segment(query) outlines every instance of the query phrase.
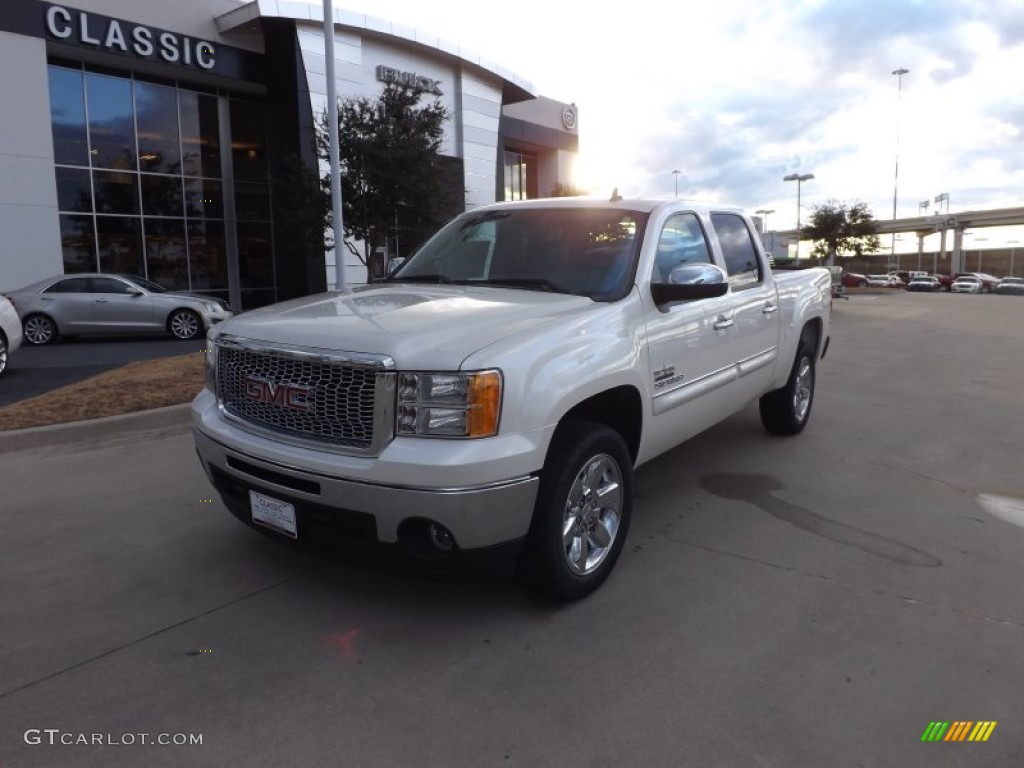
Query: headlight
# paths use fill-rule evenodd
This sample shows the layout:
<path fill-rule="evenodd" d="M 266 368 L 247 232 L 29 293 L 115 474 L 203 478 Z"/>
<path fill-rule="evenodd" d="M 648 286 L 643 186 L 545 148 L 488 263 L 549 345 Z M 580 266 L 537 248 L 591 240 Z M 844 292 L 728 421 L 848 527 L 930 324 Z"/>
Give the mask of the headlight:
<path fill-rule="evenodd" d="M 213 303 L 205 303 L 204 306 L 207 312 L 216 315 L 221 313 L 222 308 L 219 304 Z"/>
<path fill-rule="evenodd" d="M 497 434 L 501 407 L 502 378 L 498 370 L 491 370 L 473 373 L 400 373 L 398 380 L 398 403 L 396 419 L 396 434 L 441 437 L 488 437 Z"/>
<path fill-rule="evenodd" d="M 204 361 L 205 381 L 206 387 L 216 395 L 216 346 L 213 334 L 208 334 L 206 338 L 206 346 L 204 351 L 205 357 Z"/>

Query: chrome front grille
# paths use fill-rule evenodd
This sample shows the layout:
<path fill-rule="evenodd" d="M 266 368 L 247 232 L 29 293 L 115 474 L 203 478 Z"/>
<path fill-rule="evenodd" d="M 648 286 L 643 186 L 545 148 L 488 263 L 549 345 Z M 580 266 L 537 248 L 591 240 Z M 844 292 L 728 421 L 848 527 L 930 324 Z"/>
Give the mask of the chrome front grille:
<path fill-rule="evenodd" d="M 390 359 L 385 357 L 287 348 L 222 335 L 216 339 L 217 396 L 223 414 L 246 428 L 282 439 L 357 453 L 374 453 L 392 435 L 394 375 Z"/>

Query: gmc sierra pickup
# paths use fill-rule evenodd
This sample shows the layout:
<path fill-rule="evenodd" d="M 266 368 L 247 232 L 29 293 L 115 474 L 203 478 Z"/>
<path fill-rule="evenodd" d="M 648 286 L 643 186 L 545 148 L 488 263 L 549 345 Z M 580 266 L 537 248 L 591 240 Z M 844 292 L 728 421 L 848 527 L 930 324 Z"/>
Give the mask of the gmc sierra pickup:
<path fill-rule="evenodd" d="M 773 275 L 751 219 L 734 207 L 658 199 L 623 199 L 570 198 L 504 203 L 473 209 L 451 221 L 384 282 L 298 299 L 238 315 L 210 330 L 206 363 L 208 384 L 193 402 L 194 436 L 204 469 L 231 513 L 278 538 L 311 545 L 356 541 L 401 547 L 417 556 L 435 559 L 512 542 L 522 545 L 518 571 L 526 583 L 554 599 L 579 599 L 598 587 L 616 564 L 630 525 L 634 469 L 759 399 L 761 421 L 772 434 L 795 435 L 807 425 L 814 397 L 815 369 L 828 347 L 831 311 L 830 273 L 823 268 Z"/>

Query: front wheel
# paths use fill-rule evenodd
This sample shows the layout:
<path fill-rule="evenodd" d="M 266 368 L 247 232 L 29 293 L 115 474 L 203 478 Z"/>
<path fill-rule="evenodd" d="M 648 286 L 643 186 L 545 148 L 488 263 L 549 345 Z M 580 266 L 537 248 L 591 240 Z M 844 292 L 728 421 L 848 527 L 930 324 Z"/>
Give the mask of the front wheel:
<path fill-rule="evenodd" d="M 2 375 L 6 369 L 8 360 L 8 350 L 7 339 L 1 331 L 0 333 L 0 375 Z"/>
<path fill-rule="evenodd" d="M 526 584 L 547 598 L 562 601 L 580 600 L 598 588 L 608 576 L 617 561 L 627 535 L 632 509 L 632 461 L 622 436 L 606 426 L 588 422 L 568 422 L 559 427 L 551 444 L 543 471 L 532 523 L 519 572 Z"/>
<path fill-rule="evenodd" d="M 815 355 L 806 341 L 801 340 L 789 378 L 785 386 L 766 394 L 760 398 L 759 405 L 762 422 L 768 432 L 779 435 L 796 435 L 804 429 L 809 418 L 813 401 L 815 382 Z"/>
<path fill-rule="evenodd" d="M 202 323 L 199 317 L 195 312 L 185 309 L 178 309 L 169 317 L 168 324 L 168 328 L 174 337 L 181 340 L 189 340 L 196 337 L 202 327 Z"/>

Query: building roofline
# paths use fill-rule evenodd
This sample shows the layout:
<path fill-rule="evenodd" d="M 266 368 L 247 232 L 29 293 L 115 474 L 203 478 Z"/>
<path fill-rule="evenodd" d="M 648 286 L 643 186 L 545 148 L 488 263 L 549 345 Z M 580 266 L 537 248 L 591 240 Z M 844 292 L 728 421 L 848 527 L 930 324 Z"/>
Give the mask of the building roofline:
<path fill-rule="evenodd" d="M 536 97 L 537 93 L 533 85 L 510 70 L 459 45 L 433 34 L 376 17 L 339 8 L 333 8 L 334 26 L 361 30 L 377 35 L 394 37 L 413 44 L 434 50 L 490 72 L 505 81 L 507 91 L 509 85 L 522 92 L 524 98 Z M 215 18 L 216 27 L 222 34 L 240 28 L 264 18 L 278 18 L 324 24 L 323 4 L 306 3 L 289 0 L 252 0 Z"/>

